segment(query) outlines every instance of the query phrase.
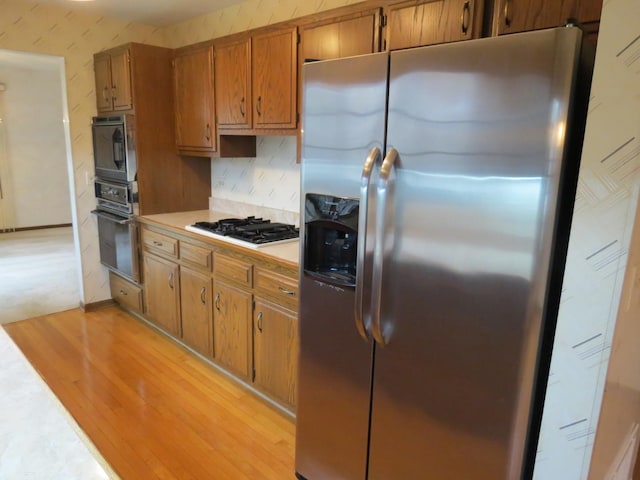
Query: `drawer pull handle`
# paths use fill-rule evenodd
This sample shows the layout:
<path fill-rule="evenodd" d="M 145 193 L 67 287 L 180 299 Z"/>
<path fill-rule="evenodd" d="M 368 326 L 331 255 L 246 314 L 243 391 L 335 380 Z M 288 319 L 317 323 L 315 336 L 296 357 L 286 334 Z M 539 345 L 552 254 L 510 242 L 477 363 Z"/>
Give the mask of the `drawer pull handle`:
<path fill-rule="evenodd" d="M 215 298 L 215 307 L 219 312 L 220 310 L 220 293 L 217 293 L 216 297 Z"/>
<path fill-rule="evenodd" d="M 511 9 L 510 0 L 505 0 L 503 15 L 504 15 L 504 22 L 505 26 L 509 27 L 511 24 L 512 19 L 511 18 Z"/>
<path fill-rule="evenodd" d="M 206 292 L 206 287 L 202 287 L 200 296 L 202 304 L 206 304 L 206 300 L 205 296 Z"/>
<path fill-rule="evenodd" d="M 121 289 L 120 292 L 119 290 L 120 295 L 127 296 L 128 294 L 127 292 Z"/>
<path fill-rule="evenodd" d="M 169 276 L 169 287 L 172 289 L 174 289 L 174 284 L 173 279 L 174 281 L 174 275 L 172 272 Z"/>
<path fill-rule="evenodd" d="M 155 246 L 162 247 L 163 245 L 163 243 L 161 242 L 155 241 L 154 239 L 153 243 Z"/>
<path fill-rule="evenodd" d="M 296 294 L 294 291 L 288 290 L 280 286 L 279 285 L 278 290 L 285 295 L 291 296 L 295 296 Z"/>
<path fill-rule="evenodd" d="M 470 20 L 470 3 L 468 0 L 464 3 L 463 10 L 461 17 L 461 30 L 463 35 L 466 35 L 468 32 Z"/>
<path fill-rule="evenodd" d="M 264 332 L 263 331 L 262 324 L 263 312 L 259 312 L 257 316 L 257 327 L 260 333 Z"/>

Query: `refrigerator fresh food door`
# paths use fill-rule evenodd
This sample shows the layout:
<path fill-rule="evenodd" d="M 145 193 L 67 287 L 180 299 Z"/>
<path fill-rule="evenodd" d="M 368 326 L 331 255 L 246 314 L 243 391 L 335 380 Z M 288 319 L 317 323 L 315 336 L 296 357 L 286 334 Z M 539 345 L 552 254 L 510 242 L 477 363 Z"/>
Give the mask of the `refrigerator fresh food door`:
<path fill-rule="evenodd" d="M 369 479 L 503 480 L 521 478 L 543 322 L 555 319 L 559 291 L 548 292 L 551 261 L 564 263 L 564 253 L 554 245 L 567 243 L 555 235 L 563 170 L 571 161 L 574 178 L 578 160 L 565 158 L 566 138 L 571 119 L 572 91 L 582 37 L 578 28 L 562 28 L 395 52 L 391 53 L 386 161 L 379 179 L 375 267 L 374 291 L 380 291 L 380 316 L 374 316 L 373 330 L 382 347 L 376 346 L 371 425 Z"/>
<path fill-rule="evenodd" d="M 372 151 L 383 152 L 387 88 L 388 54 L 375 54 L 308 64 L 303 67 L 303 98 L 301 190 L 301 268 L 299 316 L 300 347 L 296 428 L 296 471 L 299 477 L 310 480 L 331 479 L 363 480 L 366 476 L 373 345 L 356 321 L 355 308 L 354 248 L 361 243 L 358 218 L 362 215 L 360 193 L 364 164 Z M 379 169 L 379 164 L 372 171 L 373 177 Z"/>

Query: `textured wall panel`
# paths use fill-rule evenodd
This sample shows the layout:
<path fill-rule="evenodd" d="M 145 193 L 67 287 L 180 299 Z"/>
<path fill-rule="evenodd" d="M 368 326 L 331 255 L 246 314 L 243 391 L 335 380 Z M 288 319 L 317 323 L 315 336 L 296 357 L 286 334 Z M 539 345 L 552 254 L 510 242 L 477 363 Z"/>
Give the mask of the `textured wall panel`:
<path fill-rule="evenodd" d="M 565 480 L 583 479 L 587 477 L 615 324 L 628 251 L 637 191 L 640 181 L 640 25 L 640 3 L 636 0 L 609 0 L 604 2 L 586 134 L 562 296 L 535 474 L 538 480 L 560 479 Z"/>
<path fill-rule="evenodd" d="M 0 0 L 0 49 L 5 49 L 64 57 L 66 71 L 69 120 L 73 161 L 76 211 L 78 220 L 84 294 L 83 303 L 92 303 L 109 298 L 108 278 L 105 269 L 99 263 L 96 220 L 90 212 L 96 206 L 92 186 L 85 183 L 85 172 L 93 173 L 92 147 L 90 125 L 91 117 L 96 115 L 93 66 L 93 53 L 131 41 L 165 46 L 164 33 L 161 29 L 97 16 L 74 13 L 67 9 L 13 0 Z"/>

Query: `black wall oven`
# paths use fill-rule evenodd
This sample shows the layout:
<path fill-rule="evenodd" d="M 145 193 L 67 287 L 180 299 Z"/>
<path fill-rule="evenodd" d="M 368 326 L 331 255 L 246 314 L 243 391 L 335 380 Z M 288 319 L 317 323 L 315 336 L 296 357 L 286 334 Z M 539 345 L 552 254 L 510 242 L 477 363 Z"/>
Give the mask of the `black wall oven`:
<path fill-rule="evenodd" d="M 135 217 L 137 213 L 137 200 L 136 183 L 119 184 L 96 179 L 95 186 L 95 193 L 97 201 L 97 208 L 93 212 L 97 217 L 99 237 L 100 259 L 103 265 L 137 283 L 140 281 L 138 242 L 138 231 Z"/>
<path fill-rule="evenodd" d="M 133 115 L 122 115 L 102 116 L 94 117 L 92 123 L 92 131 L 96 177 L 106 180 L 122 183 L 127 183 L 136 181 L 137 170 L 134 121 Z"/>

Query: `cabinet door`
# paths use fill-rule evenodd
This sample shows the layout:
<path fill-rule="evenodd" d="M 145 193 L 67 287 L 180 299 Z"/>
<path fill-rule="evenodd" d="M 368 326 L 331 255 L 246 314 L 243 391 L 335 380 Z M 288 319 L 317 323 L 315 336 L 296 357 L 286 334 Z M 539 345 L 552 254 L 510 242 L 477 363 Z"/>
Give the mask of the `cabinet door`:
<path fill-rule="evenodd" d="M 251 42 L 249 38 L 240 42 L 223 45 L 215 45 L 215 69 L 216 73 L 215 88 L 217 123 L 220 129 L 252 128 L 251 74 Z"/>
<path fill-rule="evenodd" d="M 180 290 L 179 265 L 152 255 L 144 255 L 143 265 L 144 271 L 144 284 L 145 308 L 147 317 L 167 332 L 175 336 L 180 336 Z"/>
<path fill-rule="evenodd" d="M 448 2 L 444 0 L 428 0 L 420 2 L 412 1 L 395 4 L 388 7 L 386 11 L 387 18 L 386 35 L 386 49 L 393 50 L 435 44 L 445 41 L 448 25 Z"/>
<path fill-rule="evenodd" d="M 579 0 L 578 5 L 578 11 L 576 17 L 580 23 L 599 22 L 600 20 L 602 8 L 602 0 Z"/>
<path fill-rule="evenodd" d="M 254 315 L 254 365 L 255 373 L 254 384 L 289 406 L 294 407 L 296 403 L 296 385 L 298 352 L 297 317 L 296 312 L 279 307 L 272 303 L 258 299 L 256 299 Z"/>
<path fill-rule="evenodd" d="M 297 124 L 296 94 L 297 36 L 297 28 L 257 35 L 252 38 L 252 75 L 254 128 L 277 129 L 295 129 Z"/>
<path fill-rule="evenodd" d="M 216 147 L 214 90 L 213 46 L 208 46 L 203 48 L 178 53 L 174 60 L 175 113 L 176 117 L 176 141 L 179 149 L 207 152 L 215 151 Z"/>
<path fill-rule="evenodd" d="M 303 63 L 307 59 L 322 60 L 373 53 L 379 51 L 379 39 L 380 9 L 376 9 L 353 16 L 337 19 L 333 19 L 301 27 L 301 54 Z"/>
<path fill-rule="evenodd" d="M 213 333 L 212 281 L 210 277 L 181 266 L 180 271 L 180 291 L 182 338 L 185 343 L 207 357 L 211 357 L 213 352 Z"/>
<path fill-rule="evenodd" d="M 112 110 L 112 101 L 111 94 L 112 90 L 111 83 L 111 57 L 107 54 L 96 56 L 94 58 L 94 69 L 96 89 L 96 94 L 97 112 L 107 112 Z"/>
<path fill-rule="evenodd" d="M 252 294 L 248 292 L 229 286 L 217 280 L 214 283 L 214 357 L 217 362 L 234 373 L 246 379 L 250 378 L 251 354 L 251 326 Z"/>
<path fill-rule="evenodd" d="M 133 108 L 133 104 L 130 69 L 130 53 L 128 48 L 116 51 L 111 54 L 111 69 L 112 91 L 113 110 L 128 110 Z"/>
<path fill-rule="evenodd" d="M 502 34 L 563 26 L 570 17 L 583 23 L 599 21 L 602 7 L 602 0 L 557 0 L 552 2 L 544 0 L 498 0 L 496 3 L 497 33 Z"/>

